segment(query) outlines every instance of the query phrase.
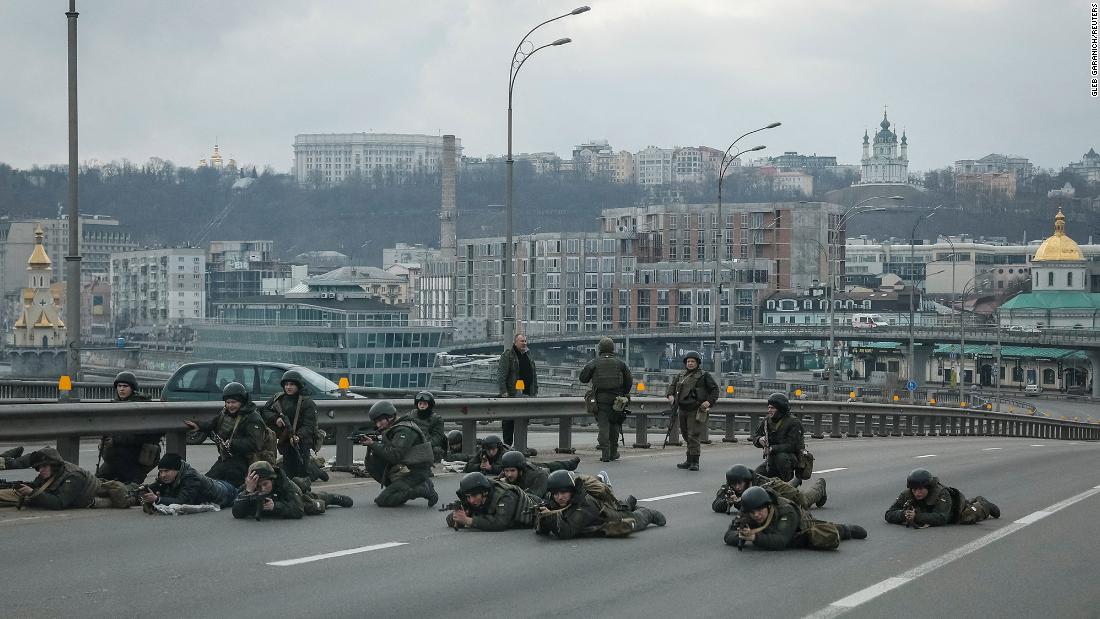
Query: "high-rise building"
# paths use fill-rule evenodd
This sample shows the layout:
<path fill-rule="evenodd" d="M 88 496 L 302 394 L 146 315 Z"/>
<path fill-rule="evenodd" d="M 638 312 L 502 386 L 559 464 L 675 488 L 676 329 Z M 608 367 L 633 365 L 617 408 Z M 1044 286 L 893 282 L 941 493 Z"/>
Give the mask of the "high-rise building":
<path fill-rule="evenodd" d="M 176 324 L 204 317 L 206 313 L 205 295 L 206 251 L 201 248 L 182 247 L 139 250 L 111 254 L 111 305 L 116 329 L 124 329 L 128 327 Z"/>
<path fill-rule="evenodd" d="M 216 302 L 233 299 L 246 298 L 263 294 L 263 280 L 290 277 L 290 265 L 278 262 L 274 255 L 274 240 L 252 240 L 250 241 L 214 241 L 210 243 L 206 257 L 206 301 L 208 314 Z"/>
<path fill-rule="evenodd" d="M 300 134 L 294 137 L 294 174 L 298 183 L 337 184 L 355 176 L 370 180 L 377 178 L 404 178 L 417 174 L 436 174 L 442 171 L 444 137 L 415 134 L 349 133 L 345 134 Z M 456 138 L 456 156 L 461 158 L 461 140 Z"/>

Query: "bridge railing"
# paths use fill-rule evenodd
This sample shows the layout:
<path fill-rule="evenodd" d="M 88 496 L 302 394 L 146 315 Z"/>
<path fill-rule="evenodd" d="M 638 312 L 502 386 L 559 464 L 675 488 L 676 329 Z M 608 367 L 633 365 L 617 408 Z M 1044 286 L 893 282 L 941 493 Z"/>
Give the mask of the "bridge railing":
<path fill-rule="evenodd" d="M 8 401 L 24 401 L 31 400 L 45 402 L 55 402 L 63 396 L 56 381 L 40 380 L 5 379 L 0 381 L 0 404 L 4 404 Z M 112 382 L 96 381 L 78 381 L 73 383 L 73 390 L 69 393 L 71 397 L 82 400 L 112 400 L 115 396 L 115 390 Z M 155 399 L 160 397 L 163 385 L 159 383 L 141 383 L 139 391 Z"/>
<path fill-rule="evenodd" d="M 1052 418 L 934 407 L 810 401 L 792 403 L 792 414 L 800 416 L 812 438 L 825 438 L 919 435 L 975 436 L 979 435 L 1081 440 L 1100 440 L 1100 425 Z M 120 433 L 166 433 L 166 450 L 186 456 L 186 420 L 209 419 L 219 412 L 219 402 L 152 402 L 131 404 L 95 403 L 20 404 L 0 407 L 0 441 L 13 443 L 56 438 L 58 449 L 67 460 L 78 463 L 80 437 Z M 478 422 L 515 421 L 514 448 L 526 448 L 529 425 L 538 419 L 556 423 L 559 435 L 557 453 L 573 453 L 573 424 L 577 419 L 590 424 L 594 419 L 586 413 L 582 397 L 553 397 L 545 398 L 459 398 L 438 400 L 435 409 L 445 421 L 461 425 L 465 452 L 473 452 Z M 346 465 L 351 463 L 353 445 L 345 438 L 357 428 L 369 424 L 368 411 L 375 399 L 317 401 L 319 424 L 336 437 L 336 463 Z M 712 409 L 711 417 L 724 433 L 724 441 L 733 442 L 759 424 L 767 405 L 761 400 L 721 399 Z M 636 448 L 650 448 L 649 429 L 671 426 L 671 444 L 679 444 L 676 420 L 668 415 L 668 404 L 663 398 L 645 397 L 633 399 L 628 427 L 633 426 Z"/>

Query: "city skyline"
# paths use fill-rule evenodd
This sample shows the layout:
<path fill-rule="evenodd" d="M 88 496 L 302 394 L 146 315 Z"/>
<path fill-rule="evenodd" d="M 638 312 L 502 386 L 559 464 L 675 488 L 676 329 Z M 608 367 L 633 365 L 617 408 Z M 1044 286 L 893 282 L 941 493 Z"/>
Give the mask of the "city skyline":
<path fill-rule="evenodd" d="M 792 10 L 764 3 L 632 2 L 593 2 L 593 11 L 546 26 L 536 40 L 570 36 L 574 43 L 540 53 L 517 82 L 515 152 L 565 152 L 591 138 L 607 139 L 614 148 L 636 152 L 650 146 L 722 145 L 744 131 L 778 119 L 784 126 L 763 140 L 771 157 L 789 151 L 835 155 L 841 163 L 858 163 L 863 130 L 874 130 L 886 105 L 892 121 L 910 137 L 912 170 L 936 169 L 993 152 L 1022 155 L 1042 167 L 1059 168 L 1082 157 L 1100 124 L 1089 108 L 1087 6 L 1063 2 L 1042 5 L 934 2 L 920 7 L 822 2 Z M 575 7 L 571 1 L 525 6 L 484 2 L 426 5 L 413 16 L 399 6 L 334 2 L 315 4 L 245 3 L 227 6 L 200 2 L 178 7 L 102 2 L 80 5 L 81 160 L 144 160 L 156 156 L 190 167 L 209 154 L 214 140 L 237 162 L 290 171 L 294 134 L 367 131 L 458 135 L 470 156 L 500 155 L 504 150 L 504 66 L 514 44 L 531 25 Z M 0 49 L 23 60 L 8 66 L 8 97 L 0 96 L 0 129 L 9 139 L 0 160 L 16 167 L 61 163 L 65 157 L 64 7 L 35 3 L 0 6 Z M 933 32 L 937 49 L 921 47 Z M 735 51 L 726 52 L 728 40 L 738 40 Z"/>

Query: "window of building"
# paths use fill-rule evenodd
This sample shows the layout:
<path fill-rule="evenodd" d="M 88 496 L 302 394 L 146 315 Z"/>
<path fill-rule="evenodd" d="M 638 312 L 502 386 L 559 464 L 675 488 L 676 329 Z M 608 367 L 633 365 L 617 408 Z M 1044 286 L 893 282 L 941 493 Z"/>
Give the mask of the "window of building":
<path fill-rule="evenodd" d="M 1068 272 L 1067 273 L 1066 281 L 1067 287 L 1071 287 L 1074 285 L 1073 282 L 1073 272 L 1072 271 Z"/>
<path fill-rule="evenodd" d="M 1048 272 L 1048 287 L 1053 287 L 1054 285 L 1054 275 L 1053 271 L 1049 271 L 1051 272 Z"/>

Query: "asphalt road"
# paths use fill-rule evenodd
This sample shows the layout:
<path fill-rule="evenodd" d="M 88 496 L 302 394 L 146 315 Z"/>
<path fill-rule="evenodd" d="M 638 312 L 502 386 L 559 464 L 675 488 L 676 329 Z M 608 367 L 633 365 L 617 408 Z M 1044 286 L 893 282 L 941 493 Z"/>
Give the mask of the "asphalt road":
<path fill-rule="evenodd" d="M 547 540 L 526 531 L 487 533 L 447 530 L 441 513 L 420 500 L 390 510 L 375 507 L 376 484 L 335 474 L 329 488 L 353 496 L 357 506 L 298 521 L 236 521 L 227 513 L 173 517 L 147 516 L 139 510 L 81 510 L 57 513 L 0 510 L 0 584 L 6 591 L 5 617 L 101 617 L 172 616 L 296 617 L 474 615 L 490 617 L 597 616 L 628 617 L 809 616 L 1016 616 L 1095 617 L 1100 599 L 1093 568 L 1100 546 L 1092 515 L 1100 505 L 1099 444 L 1028 439 L 916 437 L 810 441 L 829 490 L 828 505 L 817 513 L 823 519 L 866 526 L 870 539 L 844 542 L 837 552 L 737 550 L 721 542 L 731 518 L 711 512 L 709 504 L 729 465 L 758 462 L 760 451 L 742 443 L 706 447 L 700 474 L 676 469 L 682 450 L 626 450 L 624 460 L 606 465 L 617 493 L 643 499 L 678 495 L 644 503 L 665 512 L 669 526 L 645 530 L 627 539 Z M 907 472 L 923 465 L 969 496 L 982 494 L 1002 507 L 1002 517 L 975 525 L 916 530 L 885 524 L 881 516 L 903 486 Z M 443 501 L 452 497 L 460 476 L 442 473 L 434 478 Z M 284 566 L 270 564 L 364 547 L 374 549 Z M 584 451 L 583 473 L 601 469 L 591 451 Z M 1042 518 L 1034 513 L 1071 498 L 1076 501 Z M 202 449 L 191 458 L 203 467 Z"/>

